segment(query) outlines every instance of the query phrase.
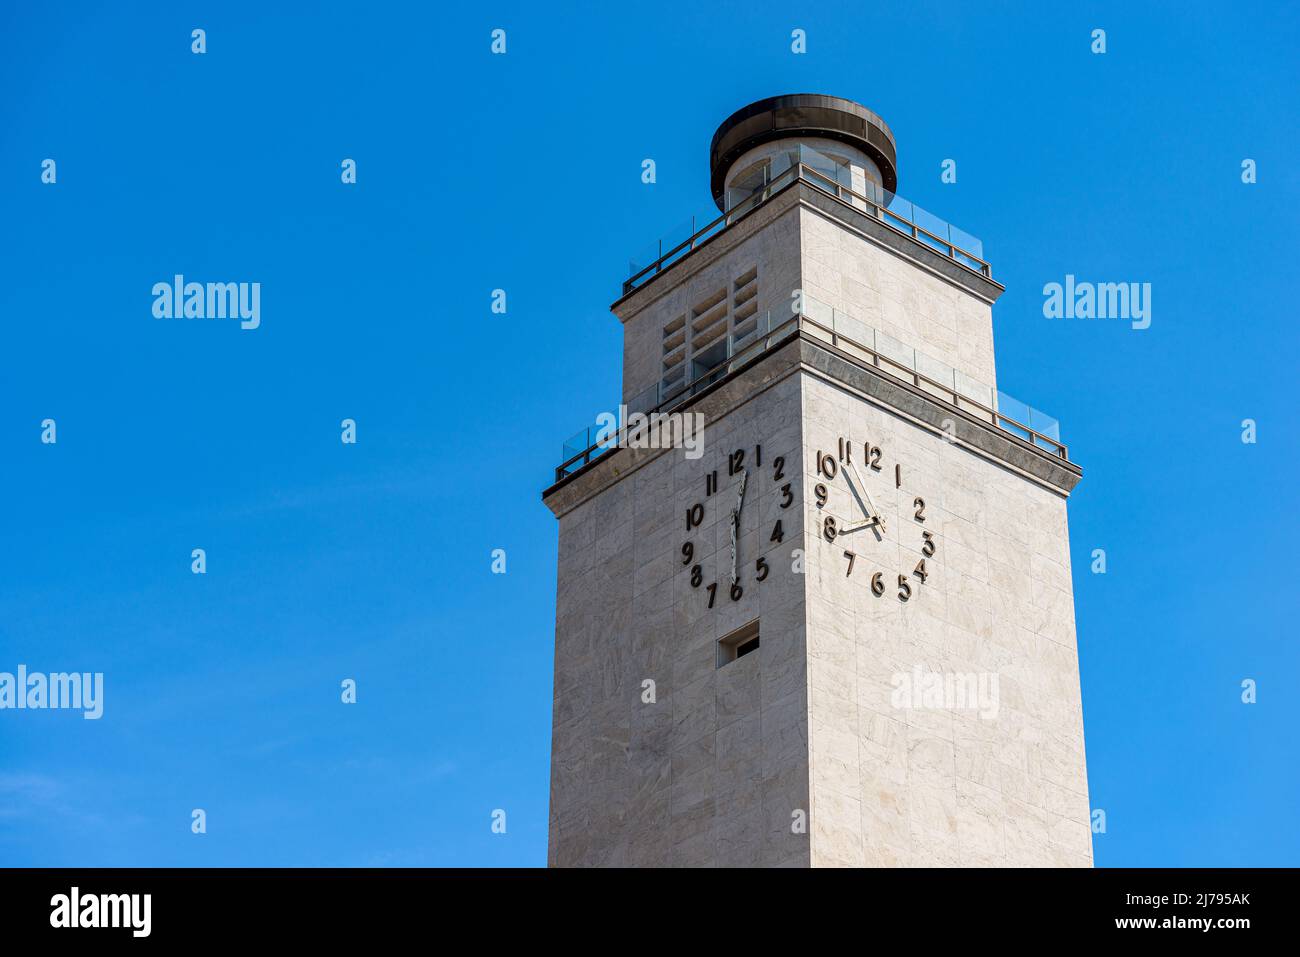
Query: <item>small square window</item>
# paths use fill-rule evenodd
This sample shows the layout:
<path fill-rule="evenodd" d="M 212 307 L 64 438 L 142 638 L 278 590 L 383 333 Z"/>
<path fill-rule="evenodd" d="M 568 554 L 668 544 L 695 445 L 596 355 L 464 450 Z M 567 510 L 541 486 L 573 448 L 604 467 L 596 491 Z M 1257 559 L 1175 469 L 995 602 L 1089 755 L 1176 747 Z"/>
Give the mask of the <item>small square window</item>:
<path fill-rule="evenodd" d="M 760 645 L 759 622 L 755 620 L 719 640 L 718 644 L 717 663 L 718 668 L 758 650 Z"/>

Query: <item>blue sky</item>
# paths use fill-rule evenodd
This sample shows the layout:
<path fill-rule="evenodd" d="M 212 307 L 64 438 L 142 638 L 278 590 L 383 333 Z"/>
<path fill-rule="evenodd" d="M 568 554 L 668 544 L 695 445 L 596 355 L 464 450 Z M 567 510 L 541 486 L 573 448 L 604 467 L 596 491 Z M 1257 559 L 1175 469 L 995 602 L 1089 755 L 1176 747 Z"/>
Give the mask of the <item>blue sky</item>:
<path fill-rule="evenodd" d="M 843 5 L 582 5 L 558 12 L 533 5 L 329 4 L 291 15 L 263 3 L 18 4 L 0 7 L 0 301 L 4 347 L 0 352 L 0 669 L 104 671 L 105 718 L 89 722 L 70 712 L 0 712 L 0 865 L 544 865 L 557 523 L 540 501 L 565 438 L 618 400 L 622 331 L 609 312 L 630 254 L 709 203 L 707 146 L 715 126 L 738 106 L 777 92 L 826 92 L 858 100 L 883 115 L 899 139 L 900 193 L 980 238 L 1005 293 L 994 310 L 1000 386 L 1054 416 L 1085 476 L 1069 506 L 1091 799 L 1109 818 L 1093 847 L 1101 866 L 1300 864 L 1295 558 L 1294 263 L 1297 246 L 1297 10 L 1292 6 L 1088 4 L 1066 14 L 1035 4 L 911 4 L 849 20 Z M 154 321 L 150 287 L 174 276 L 262 283 L 261 326 Z M 1070 273 L 1086 280 L 1152 282 L 1152 326 L 1043 319 L 1041 287 Z M 339 681 L 358 681 L 358 704 L 339 704 Z M 490 30 L 507 29 L 507 55 L 490 55 Z M 1259 681 L 1259 703 L 1240 704 L 1242 678 Z M 190 809 L 207 810 L 208 834 L 190 834 Z M 490 574 L 491 549 L 506 548 L 508 574 Z M 1089 573 L 1093 548 L 1107 550 L 1108 574 Z M 207 549 L 207 575 L 189 572 L 194 547 Z M 340 184 L 342 159 L 357 160 L 357 185 Z M 357 444 L 340 443 L 341 419 L 357 420 Z M 491 314 L 492 289 L 507 290 L 508 314 Z M 57 420 L 58 444 L 40 444 L 44 418 Z M 207 54 L 189 52 L 193 28 L 207 30 Z M 807 30 L 808 53 L 790 53 L 792 29 Z M 1242 419 L 1258 420 L 1258 443 L 1241 443 Z M 1242 159 L 1257 160 L 1258 184 L 1241 183 Z M 1092 29 L 1107 30 L 1107 53 L 1089 52 Z M 40 183 L 43 159 L 57 160 L 57 184 Z M 958 183 L 939 182 L 946 158 L 958 161 Z M 507 834 L 490 832 L 495 808 L 507 810 Z M 657 161 L 657 184 L 639 179 L 645 157 Z"/>

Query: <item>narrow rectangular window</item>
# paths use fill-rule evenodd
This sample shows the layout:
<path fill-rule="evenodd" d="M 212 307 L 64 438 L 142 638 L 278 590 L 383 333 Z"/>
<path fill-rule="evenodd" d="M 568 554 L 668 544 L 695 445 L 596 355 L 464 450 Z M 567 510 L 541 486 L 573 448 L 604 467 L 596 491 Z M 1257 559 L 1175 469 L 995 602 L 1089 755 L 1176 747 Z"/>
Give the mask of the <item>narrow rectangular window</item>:
<path fill-rule="evenodd" d="M 757 650 L 760 646 L 759 623 L 756 619 L 719 640 L 718 644 L 717 667 L 719 668 Z"/>

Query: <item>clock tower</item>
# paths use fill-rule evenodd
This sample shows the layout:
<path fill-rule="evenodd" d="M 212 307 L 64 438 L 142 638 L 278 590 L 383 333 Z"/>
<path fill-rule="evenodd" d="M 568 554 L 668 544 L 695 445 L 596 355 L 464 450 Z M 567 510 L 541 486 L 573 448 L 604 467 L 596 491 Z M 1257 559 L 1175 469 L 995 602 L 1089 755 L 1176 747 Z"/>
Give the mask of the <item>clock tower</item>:
<path fill-rule="evenodd" d="M 883 119 L 855 102 L 824 95 L 785 95 L 752 103 L 722 122 L 710 146 L 711 189 L 719 214 L 696 222 L 633 266 L 612 309 L 624 327 L 623 394 L 617 406 L 570 442 L 543 500 L 560 522 L 549 835 L 551 866 L 1091 866 L 1092 850 L 1067 524 L 1067 497 L 1081 477 L 1052 419 L 997 390 L 991 307 L 1001 293 L 979 240 L 898 196 L 897 143 Z"/>

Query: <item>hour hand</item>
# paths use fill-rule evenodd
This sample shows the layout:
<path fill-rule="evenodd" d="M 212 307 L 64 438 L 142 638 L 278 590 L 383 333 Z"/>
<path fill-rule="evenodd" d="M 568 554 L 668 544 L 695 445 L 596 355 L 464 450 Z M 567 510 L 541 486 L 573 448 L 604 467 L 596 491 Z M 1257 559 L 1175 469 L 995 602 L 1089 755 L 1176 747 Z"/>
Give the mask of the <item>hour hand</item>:
<path fill-rule="evenodd" d="M 884 528 L 883 519 L 878 515 L 870 517 L 863 521 L 847 524 L 839 527 L 837 535 L 842 535 L 867 527 L 878 525 L 883 529 Z"/>

